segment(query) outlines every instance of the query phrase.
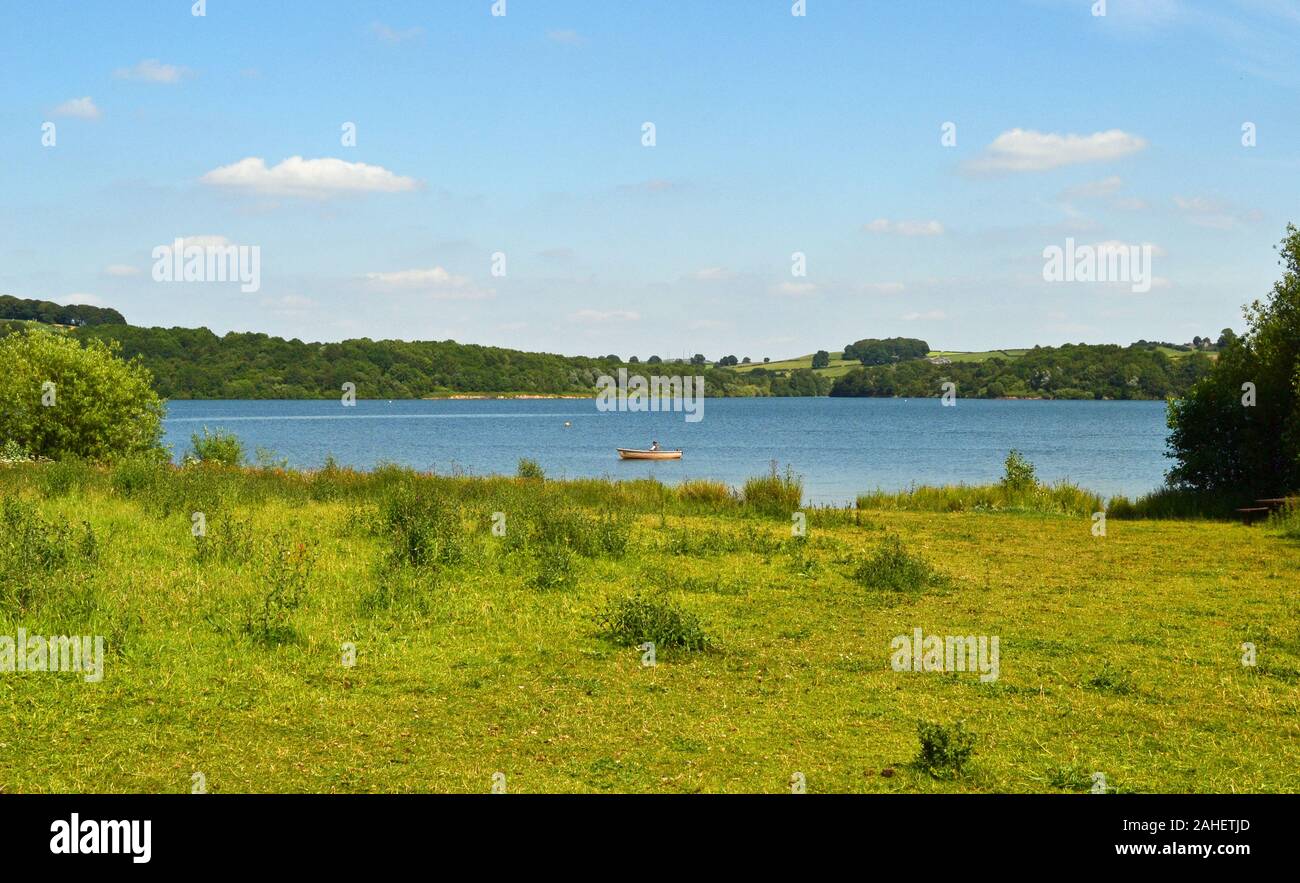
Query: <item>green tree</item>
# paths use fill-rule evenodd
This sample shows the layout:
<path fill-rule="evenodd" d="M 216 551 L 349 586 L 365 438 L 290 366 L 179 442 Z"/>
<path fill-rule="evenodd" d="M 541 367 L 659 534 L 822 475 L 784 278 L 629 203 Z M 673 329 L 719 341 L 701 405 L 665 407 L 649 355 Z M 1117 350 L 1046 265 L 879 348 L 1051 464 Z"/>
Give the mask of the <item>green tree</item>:
<path fill-rule="evenodd" d="M 35 329 L 0 339 L 0 442 L 14 442 L 32 455 L 54 459 L 78 457 L 100 462 L 141 455 L 161 455 L 163 400 L 153 391 L 151 373 L 137 362 L 119 359 L 115 347 L 93 339 L 84 346 L 66 335 Z"/>
<path fill-rule="evenodd" d="M 1170 401 L 1168 418 L 1170 428 L 1169 453 L 1178 463 L 1169 473 L 1171 484 L 1194 489 L 1240 495 L 1272 494 L 1300 489 L 1300 229 L 1290 224 L 1279 249 L 1283 274 L 1264 303 L 1257 300 L 1244 309 L 1248 328 L 1243 336 L 1231 341 L 1205 376 L 1182 398 Z"/>
<path fill-rule="evenodd" d="M 821 369 L 829 367 L 829 362 L 830 358 L 828 352 L 824 350 L 819 350 L 814 354 L 811 367 L 814 369 Z"/>

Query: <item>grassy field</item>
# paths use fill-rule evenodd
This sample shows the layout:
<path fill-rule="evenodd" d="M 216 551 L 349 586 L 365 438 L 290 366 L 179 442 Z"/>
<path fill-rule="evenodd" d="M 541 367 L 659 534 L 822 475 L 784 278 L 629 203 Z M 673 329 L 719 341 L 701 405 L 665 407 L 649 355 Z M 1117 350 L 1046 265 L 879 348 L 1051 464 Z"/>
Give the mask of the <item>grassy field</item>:
<path fill-rule="evenodd" d="M 0 634 L 100 634 L 108 642 L 104 680 L 92 685 L 75 673 L 0 673 L 0 792 L 185 792 L 199 772 L 212 792 L 488 791 L 500 771 L 510 792 L 789 792 L 792 776 L 802 772 L 809 792 L 1086 792 L 1101 772 L 1107 787 L 1127 792 L 1300 791 L 1300 546 L 1275 528 L 1208 521 L 1115 521 L 1096 537 L 1090 516 L 1019 511 L 914 512 L 880 494 L 864 500 L 873 510 L 806 510 L 806 536 L 794 536 L 798 484 L 771 477 L 734 492 L 717 485 L 431 477 L 395 470 L 303 474 L 126 464 L 112 471 L 52 463 L 0 468 Z M 984 684 L 975 673 L 894 672 L 890 641 L 917 628 L 928 634 L 1000 636 L 1000 677 Z M 959 773 L 918 764 L 918 720 L 965 726 L 975 750 Z M 645 666 L 640 642 L 657 641 L 657 664 Z M 1242 665 L 1242 643 L 1256 644 L 1257 665 Z M 1065 510 L 1091 501 L 1055 493 Z M 343 664 L 347 644 L 355 644 L 355 667 Z"/>
<path fill-rule="evenodd" d="M 983 362 L 995 357 L 1012 360 L 1021 357 L 1031 350 L 1021 348 L 974 352 L 954 351 L 930 351 L 928 358 L 945 358 L 956 363 Z M 758 367 L 776 371 L 789 371 L 802 368 L 811 368 L 813 353 L 795 358 L 767 363 L 754 363 L 736 366 L 733 370 L 743 373 Z M 856 360 L 844 361 L 841 352 L 831 353 L 829 367 L 815 370 L 832 378 L 841 376 L 862 365 Z M 1189 356 L 1189 351 L 1160 346 L 1155 348 L 1174 360 Z M 1210 358 L 1217 358 L 1217 352 L 1209 352 Z"/>
<path fill-rule="evenodd" d="M 811 368 L 813 354 L 802 356 L 790 359 L 763 363 L 759 362 L 734 366 L 732 370 L 742 373 L 758 368 L 764 368 L 769 370 L 786 372 L 802 368 Z M 838 377 L 855 368 L 861 367 L 861 363 L 856 360 L 845 361 L 842 357 L 842 353 L 831 353 L 828 367 L 823 369 L 815 369 L 820 373 L 833 377 Z"/>

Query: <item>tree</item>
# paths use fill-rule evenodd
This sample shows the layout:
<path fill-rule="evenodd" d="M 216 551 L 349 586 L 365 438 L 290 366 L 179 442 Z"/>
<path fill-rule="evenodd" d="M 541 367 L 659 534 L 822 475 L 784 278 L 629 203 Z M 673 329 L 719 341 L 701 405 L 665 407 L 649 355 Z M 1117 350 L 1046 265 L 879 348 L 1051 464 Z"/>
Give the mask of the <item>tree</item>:
<path fill-rule="evenodd" d="M 814 369 L 823 369 L 829 367 L 829 353 L 824 350 L 819 350 L 814 354 L 811 367 Z"/>
<path fill-rule="evenodd" d="M 628 360 L 628 364 L 639 364 L 639 357 L 635 356 L 630 356 Z"/>
<path fill-rule="evenodd" d="M 742 364 L 750 364 L 751 362 L 751 358 L 747 356 L 742 358 Z"/>
<path fill-rule="evenodd" d="M 55 459 L 78 457 L 100 462 L 141 455 L 161 455 L 163 401 L 153 390 L 151 373 L 137 361 L 125 361 L 117 356 L 117 348 L 94 339 L 83 345 L 63 334 L 33 329 L 0 339 L 0 442 L 14 442 L 30 455 Z"/>
<path fill-rule="evenodd" d="M 1167 477 L 1176 486 L 1241 496 L 1275 495 L 1300 489 L 1300 255 L 1300 229 L 1291 224 L 1279 248 L 1284 273 L 1265 302 L 1255 301 L 1244 309 L 1248 330 L 1220 352 L 1218 359 L 1184 397 L 1169 404 L 1169 455 L 1178 461 Z"/>
<path fill-rule="evenodd" d="M 718 366 L 723 367 L 728 367 L 737 365 L 739 363 L 737 357 L 733 355 L 728 355 L 719 360 Z"/>
<path fill-rule="evenodd" d="M 707 360 L 703 354 L 694 354 L 691 359 L 691 364 L 693 365 L 702 366 L 706 364 Z"/>
<path fill-rule="evenodd" d="M 647 360 L 648 364 L 662 364 L 662 359 L 657 355 L 652 355 Z"/>
<path fill-rule="evenodd" d="M 1224 328 L 1221 333 L 1216 343 L 1216 347 L 1223 349 L 1230 346 L 1232 342 L 1236 340 L 1236 333 L 1230 328 Z"/>

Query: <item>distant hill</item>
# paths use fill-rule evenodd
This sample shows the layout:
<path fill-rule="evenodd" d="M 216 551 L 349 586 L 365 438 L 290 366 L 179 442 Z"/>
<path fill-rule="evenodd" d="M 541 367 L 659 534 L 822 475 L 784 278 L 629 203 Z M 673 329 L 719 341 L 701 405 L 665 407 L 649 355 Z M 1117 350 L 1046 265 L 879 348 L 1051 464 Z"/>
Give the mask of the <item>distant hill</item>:
<path fill-rule="evenodd" d="M 8 295 L 0 295 L 0 320 L 18 320 L 70 326 L 125 325 L 127 320 L 115 309 L 85 305 L 61 305 L 48 301 L 16 298 Z"/>
<path fill-rule="evenodd" d="M 816 354 L 826 366 L 813 369 L 814 355 L 775 362 L 737 364 L 734 356 L 712 363 L 698 355 L 690 362 L 566 356 L 444 341 L 348 340 L 335 343 L 308 343 L 255 333 L 216 334 L 205 328 L 145 328 L 128 325 L 116 310 L 0 297 L 0 336 L 21 330 L 34 322 L 63 326 L 74 336 L 118 342 L 123 356 L 138 359 L 153 373 L 155 389 L 164 397 L 178 399 L 319 399 L 340 397 L 344 383 L 354 383 L 358 398 L 418 398 L 460 396 L 586 396 L 594 393 L 599 378 L 625 368 L 629 375 L 703 375 L 707 396 L 931 397 L 941 395 L 943 382 L 955 382 L 962 398 L 1160 399 L 1184 394 L 1210 367 L 1213 356 L 1186 346 L 1143 341 L 1130 345 L 1079 345 L 973 352 L 932 351 L 926 342 L 910 338 L 866 339 L 847 346 L 858 358 L 845 360 L 843 352 Z"/>

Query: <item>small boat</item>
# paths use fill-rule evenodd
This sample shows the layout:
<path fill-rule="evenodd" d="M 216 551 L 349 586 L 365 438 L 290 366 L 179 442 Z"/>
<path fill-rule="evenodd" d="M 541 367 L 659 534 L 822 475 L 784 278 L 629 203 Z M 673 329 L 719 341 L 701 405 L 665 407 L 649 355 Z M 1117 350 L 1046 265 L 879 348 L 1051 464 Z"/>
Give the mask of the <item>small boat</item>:
<path fill-rule="evenodd" d="M 616 449 L 620 459 L 655 460 L 672 460 L 681 459 L 682 453 L 681 449 L 673 450 L 647 450 L 621 449 Z"/>

